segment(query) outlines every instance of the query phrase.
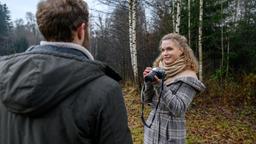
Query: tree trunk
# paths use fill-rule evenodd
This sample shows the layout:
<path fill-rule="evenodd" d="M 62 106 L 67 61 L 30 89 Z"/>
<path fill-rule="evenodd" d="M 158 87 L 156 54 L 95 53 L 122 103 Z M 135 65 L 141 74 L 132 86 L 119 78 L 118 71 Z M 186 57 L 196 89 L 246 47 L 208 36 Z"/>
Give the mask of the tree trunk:
<path fill-rule="evenodd" d="M 229 61 L 230 47 L 230 42 L 228 37 L 227 39 L 227 60 L 226 73 L 226 78 L 228 78 L 229 70 Z"/>
<path fill-rule="evenodd" d="M 180 32 L 180 19 L 181 15 L 180 17 L 181 13 L 181 0 L 177 0 L 176 2 L 177 6 L 177 11 L 176 15 L 177 13 L 176 18 L 176 23 L 175 32 L 178 33 Z"/>
<path fill-rule="evenodd" d="M 222 81 L 222 75 L 224 64 L 224 52 L 223 37 L 223 24 L 225 23 L 221 23 L 221 54 L 222 52 L 221 64 L 220 68 L 221 72 L 221 83 Z M 223 20 L 223 1 L 221 0 L 221 20 Z"/>
<path fill-rule="evenodd" d="M 130 48 L 131 58 L 131 62 L 133 70 L 134 80 L 134 84 L 138 84 L 136 85 L 140 86 L 139 82 L 138 71 L 137 55 L 136 44 L 136 10 L 137 0 L 129 0 L 129 34 Z"/>
<path fill-rule="evenodd" d="M 202 35 L 203 19 L 203 0 L 200 0 L 200 4 L 199 15 L 199 36 L 198 40 L 199 52 L 199 78 L 202 82 L 203 78 L 203 74 L 202 76 L 203 70 L 203 61 L 202 46 Z"/>
<path fill-rule="evenodd" d="M 238 20 L 240 11 L 241 10 L 239 5 L 240 1 L 239 0 L 235 0 L 235 3 L 233 4 L 235 4 L 233 9 L 232 12 L 234 13 L 233 16 L 232 23 L 233 21 L 234 27 L 237 27 L 237 22 L 239 19 Z"/>
<path fill-rule="evenodd" d="M 239 5 L 240 3 L 240 1 L 238 0 L 234 1 L 236 2 L 235 5 L 235 9 L 234 22 L 236 23 L 237 22 L 240 9 Z"/>
<path fill-rule="evenodd" d="M 188 0 L 188 43 L 190 47 L 191 45 L 191 19 L 190 21 L 191 17 L 191 0 Z"/>
<path fill-rule="evenodd" d="M 176 27 L 176 21 L 175 10 L 176 4 L 175 0 L 172 0 L 172 19 L 173 27 L 173 31 L 175 31 Z"/>

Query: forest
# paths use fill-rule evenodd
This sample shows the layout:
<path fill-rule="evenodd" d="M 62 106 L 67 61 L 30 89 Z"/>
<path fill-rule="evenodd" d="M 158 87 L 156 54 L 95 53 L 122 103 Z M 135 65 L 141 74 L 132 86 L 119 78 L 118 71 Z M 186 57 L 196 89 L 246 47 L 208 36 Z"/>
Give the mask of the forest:
<path fill-rule="evenodd" d="M 90 47 L 88 48 L 95 58 L 97 60 L 105 62 L 117 71 L 122 77 L 122 85 L 129 117 L 129 125 L 132 132 L 134 144 L 139 144 L 143 143 L 143 125 L 140 119 L 140 88 L 143 83 L 142 73 L 146 66 L 150 66 L 159 54 L 159 41 L 163 35 L 173 32 L 180 33 L 186 37 L 190 46 L 193 50 L 201 65 L 201 69 L 198 75 L 207 87 L 206 91 L 197 96 L 193 102 L 186 115 L 188 136 L 187 143 L 244 143 L 248 144 L 256 142 L 256 114 L 255 110 L 256 106 L 256 0 L 142 0 L 95 0 L 102 4 L 108 6 L 110 10 L 107 12 L 90 9 L 91 14 L 97 12 L 97 16 L 90 16 Z M 25 19 L 11 20 L 11 16 L 7 5 L 0 2 L 0 56 L 8 55 L 23 52 L 32 45 L 38 44 L 43 38 L 37 27 L 35 15 L 28 11 Z"/>

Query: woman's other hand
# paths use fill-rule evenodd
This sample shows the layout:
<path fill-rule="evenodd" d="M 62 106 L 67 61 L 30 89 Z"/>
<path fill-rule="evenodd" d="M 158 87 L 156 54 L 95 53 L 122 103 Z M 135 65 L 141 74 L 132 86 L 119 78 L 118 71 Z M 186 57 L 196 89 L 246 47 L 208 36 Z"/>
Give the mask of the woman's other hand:
<path fill-rule="evenodd" d="M 146 67 L 143 73 L 143 78 L 145 79 L 146 76 L 152 71 L 152 67 Z"/>
<path fill-rule="evenodd" d="M 152 67 L 146 67 L 143 73 L 143 78 L 145 79 L 146 76 L 152 71 Z M 153 85 L 158 84 L 162 81 L 155 75 L 154 78 L 155 79 L 151 82 Z"/>

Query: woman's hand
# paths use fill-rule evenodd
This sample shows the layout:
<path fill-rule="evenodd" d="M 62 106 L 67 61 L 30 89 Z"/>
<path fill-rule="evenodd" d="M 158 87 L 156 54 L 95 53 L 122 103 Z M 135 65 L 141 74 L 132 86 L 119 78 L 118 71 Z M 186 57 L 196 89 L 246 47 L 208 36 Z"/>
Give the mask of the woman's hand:
<path fill-rule="evenodd" d="M 162 83 L 161 82 L 161 81 L 155 74 L 154 79 L 155 80 L 151 83 L 154 85 Z"/>
<path fill-rule="evenodd" d="M 143 78 L 144 78 L 152 71 L 152 67 L 146 67 L 143 73 Z"/>
<path fill-rule="evenodd" d="M 145 79 L 146 76 L 152 71 L 152 67 L 146 67 L 143 73 L 143 78 Z M 154 84 L 152 85 L 158 84 L 162 81 L 155 75 L 154 77 L 154 81 L 150 83 Z"/>

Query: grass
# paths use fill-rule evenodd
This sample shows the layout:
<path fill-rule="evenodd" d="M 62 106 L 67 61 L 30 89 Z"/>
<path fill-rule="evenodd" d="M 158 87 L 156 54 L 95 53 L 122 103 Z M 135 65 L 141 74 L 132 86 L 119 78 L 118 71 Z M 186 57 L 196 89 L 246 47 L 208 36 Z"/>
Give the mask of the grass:
<path fill-rule="evenodd" d="M 252 144 L 256 142 L 256 112 L 253 107 L 237 108 L 221 107 L 213 104 L 209 105 L 203 105 L 197 104 L 197 100 L 202 101 L 201 97 L 197 97 L 189 109 L 186 115 L 187 125 L 187 144 L 221 144 L 219 143 L 235 144 L 239 143 L 244 144 Z M 143 126 L 140 117 L 141 108 L 140 103 L 140 97 L 138 91 L 133 87 L 129 85 L 124 85 L 123 90 L 125 96 L 125 100 L 128 113 L 129 126 L 131 130 L 134 144 L 143 144 Z M 150 110 L 148 107 L 146 110 L 146 115 Z"/>

